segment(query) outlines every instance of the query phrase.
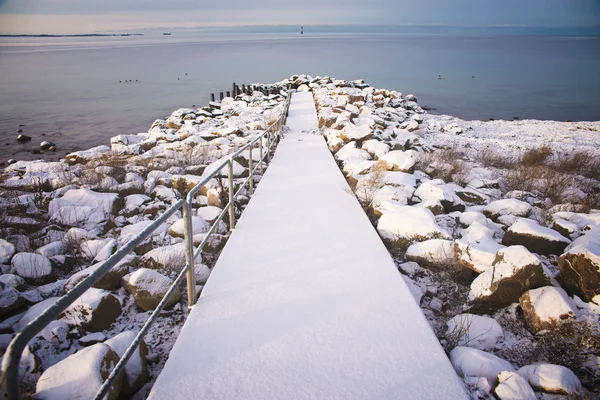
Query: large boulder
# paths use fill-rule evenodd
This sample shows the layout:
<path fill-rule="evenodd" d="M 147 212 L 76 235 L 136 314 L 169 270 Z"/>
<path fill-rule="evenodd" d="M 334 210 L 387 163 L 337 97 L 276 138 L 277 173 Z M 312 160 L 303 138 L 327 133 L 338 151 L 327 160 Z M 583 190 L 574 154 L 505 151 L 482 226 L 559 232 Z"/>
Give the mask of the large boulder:
<path fill-rule="evenodd" d="M 443 207 L 445 212 L 464 211 L 465 207 L 464 203 L 454 192 L 451 188 L 444 184 L 444 182 L 438 179 L 426 182 L 419 186 L 414 192 L 414 196 L 423 202 L 439 202 Z"/>
<path fill-rule="evenodd" d="M 560 279 L 564 287 L 570 294 L 578 296 L 589 303 L 595 296 L 600 295 L 600 226 L 596 226 L 582 236 L 573 241 L 559 258 Z"/>
<path fill-rule="evenodd" d="M 373 133 L 372 129 L 365 125 L 359 126 L 350 123 L 342 128 L 339 136 L 343 141 L 347 143 L 353 141 L 364 141 L 369 139 L 373 137 Z"/>
<path fill-rule="evenodd" d="M 37 383 L 35 398 L 46 400 L 83 399 L 93 399 L 95 395 L 116 365 L 119 360 L 118 356 L 107 344 L 99 343 L 83 349 L 50 367 L 43 373 Z M 107 399 L 116 400 L 119 395 L 123 375 L 120 373 L 108 393 Z"/>
<path fill-rule="evenodd" d="M 439 268 L 450 267 L 456 263 L 456 258 L 454 252 L 453 243 L 451 240 L 437 239 L 431 239 L 429 240 L 412 244 L 405 253 L 407 260 L 416 262 L 420 265 L 426 265 Z"/>
<path fill-rule="evenodd" d="M 53 268 L 49 259 L 39 254 L 33 253 L 16 253 L 11 260 L 11 272 L 27 280 L 34 281 L 39 280 L 44 281 L 50 279 L 53 273 Z"/>
<path fill-rule="evenodd" d="M 497 243 L 493 238 L 494 234 L 492 230 L 476 221 L 466 229 L 462 231 L 462 238 L 455 241 L 454 246 L 454 250 L 459 264 L 476 272 L 481 273 L 489 269 L 495 261 L 497 252 L 505 247 Z"/>
<path fill-rule="evenodd" d="M 543 392 L 573 396 L 581 394 L 582 388 L 581 382 L 571 370 L 565 367 L 558 365 L 541 363 L 524 366 L 518 370 L 519 375 L 526 379 L 533 389 Z"/>
<path fill-rule="evenodd" d="M 503 371 L 515 372 L 515 368 L 508 362 L 492 354 L 474 348 L 458 346 L 450 352 L 450 360 L 456 371 L 462 377 L 483 377 L 493 384 L 497 382 L 499 374 Z"/>
<path fill-rule="evenodd" d="M 121 390 L 121 396 L 130 396 L 139 390 L 145 384 L 149 376 L 147 358 L 148 350 L 146 344 L 143 339 L 130 358 L 125 366 L 123 380 Z M 133 331 L 126 331 L 104 342 L 107 345 L 120 357 L 122 357 L 135 338 L 137 333 Z"/>
<path fill-rule="evenodd" d="M 13 244 L 3 239 L 0 239 L 0 264 L 5 264 L 9 263 L 11 259 L 15 252 L 15 248 Z"/>
<path fill-rule="evenodd" d="M 454 336 L 457 340 L 457 345 L 470 347 L 482 350 L 493 350 L 500 341 L 504 339 L 504 333 L 501 327 L 495 319 L 485 316 L 481 316 L 473 314 L 459 314 L 452 318 L 447 323 L 447 329 L 446 336 Z"/>
<path fill-rule="evenodd" d="M 533 207 L 528 203 L 515 199 L 500 199 L 492 202 L 486 206 L 483 212 L 488 218 L 495 220 L 500 216 L 509 215 L 520 217 L 526 217 L 529 213 Z"/>
<path fill-rule="evenodd" d="M 90 288 L 63 312 L 64 319 L 68 320 L 71 325 L 79 326 L 88 331 L 95 332 L 99 332 L 109 328 L 116 319 L 121 315 L 122 311 L 121 305 L 118 299 L 113 295 L 103 290 L 94 288 Z"/>
<path fill-rule="evenodd" d="M 24 306 L 26 301 L 22 294 L 13 287 L 7 287 L 2 289 L 0 293 L 0 317 L 5 315 Z"/>
<path fill-rule="evenodd" d="M 563 236 L 555 230 L 542 226 L 536 221 L 530 219 L 520 218 L 512 224 L 503 237 L 502 243 L 507 246 L 514 245 L 522 245 L 526 247 L 532 252 L 545 255 L 556 254 L 561 254 L 564 250 L 572 241 Z"/>
<path fill-rule="evenodd" d="M 142 310 L 146 311 L 155 309 L 166 294 L 173 281 L 169 278 L 153 270 L 145 268 L 141 268 L 131 274 L 125 275 L 122 279 L 122 285 L 126 290 L 132 294 L 136 303 Z M 176 288 L 167 301 L 165 308 L 171 307 L 177 303 L 181 297 L 181 292 L 179 288 Z"/>
<path fill-rule="evenodd" d="M 536 400 L 537 398 L 533 390 L 526 379 L 525 379 L 517 373 L 508 371 L 502 371 L 498 376 L 499 385 L 495 388 L 494 393 L 499 400 Z"/>
<path fill-rule="evenodd" d="M 129 272 L 129 267 L 135 264 L 136 258 L 134 255 L 128 255 L 105 273 L 93 286 L 95 288 L 107 290 L 114 290 L 119 288 L 121 283 L 121 278 Z M 63 293 L 65 293 L 72 289 L 83 280 L 94 272 L 104 264 L 104 262 L 100 262 L 95 264 L 76 273 L 66 280 L 63 286 Z"/>
<path fill-rule="evenodd" d="M 421 208 L 417 208 L 409 206 L 397 206 L 388 208 L 379 207 L 383 214 L 379 220 L 377 225 L 377 229 L 379 233 L 384 239 L 394 241 L 399 239 L 409 241 L 422 241 L 434 238 L 441 238 L 448 239 L 452 238 L 436 224 L 434 215 L 429 210 Z"/>
<path fill-rule="evenodd" d="M 138 262 L 139 267 L 160 270 L 177 271 L 186 266 L 185 243 L 179 243 L 174 245 L 158 247 L 153 249 L 142 256 Z"/>
<path fill-rule="evenodd" d="M 478 313 L 484 313 L 497 310 L 518 301 L 519 297 L 527 290 L 550 285 L 550 280 L 544 271 L 540 260 L 523 246 L 511 246 L 497 251 L 496 258 L 491 267 L 481 274 L 472 282 L 468 298 L 471 308 L 471 312 Z"/>
<path fill-rule="evenodd" d="M 410 153 L 399 150 L 395 150 L 387 153 L 380 157 L 379 158 L 379 163 L 382 163 L 387 171 L 398 171 L 408 173 L 413 171 L 416 161 Z"/>
<path fill-rule="evenodd" d="M 532 333 L 536 333 L 542 330 L 553 330 L 559 323 L 576 318 L 576 312 L 566 292 L 561 288 L 550 286 L 528 290 L 520 297 L 519 302 L 523 311 L 525 321 L 527 327 Z"/>
<path fill-rule="evenodd" d="M 207 232 L 209 230 L 210 226 L 205 220 L 198 216 L 191 216 L 192 227 L 191 225 L 192 235 L 194 235 Z M 185 238 L 185 220 L 186 219 L 182 218 L 173 223 L 168 232 L 170 236 L 181 238 Z"/>

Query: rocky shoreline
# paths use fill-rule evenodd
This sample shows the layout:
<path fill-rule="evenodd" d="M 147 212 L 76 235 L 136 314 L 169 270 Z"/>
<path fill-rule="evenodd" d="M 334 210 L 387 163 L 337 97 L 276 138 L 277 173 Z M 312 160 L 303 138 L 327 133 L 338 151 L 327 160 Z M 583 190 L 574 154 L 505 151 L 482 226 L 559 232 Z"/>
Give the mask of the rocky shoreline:
<path fill-rule="evenodd" d="M 473 398 L 593 398 L 599 394 L 600 364 L 600 122 L 508 121 L 465 121 L 448 116 L 427 115 L 413 95 L 373 88 L 364 82 L 297 75 L 267 87 L 280 93 L 269 96 L 257 91 L 197 109 L 178 109 L 165 119 L 156 120 L 146 134 L 113 136 L 109 145 L 72 153 L 59 162 L 19 161 L 7 167 L 1 175 L 0 296 L 0 347 L 3 351 L 15 333 L 98 266 L 176 200 L 180 198 L 228 155 L 247 143 L 280 115 L 285 97 L 282 88 L 314 92 L 321 131 L 356 196 L 395 259 L 406 282 Z M 24 391 L 52 397 L 65 375 L 83 363 L 114 365 L 185 262 L 180 213 L 108 273 L 97 285 L 31 342 L 22 362 Z M 112 397 L 144 398 L 161 368 L 185 318 L 184 291 L 177 293 L 128 366 L 123 382 L 113 390 Z M 223 183 L 216 179 L 204 188 L 195 207 L 199 241 L 223 208 Z M 227 237 L 228 227 L 222 222 L 202 261 L 195 266 L 198 287 L 204 284 Z M 89 370 L 78 379 L 90 381 L 90 393 L 95 393 L 107 371 L 101 368 Z M 235 160 L 235 183 L 247 176 L 248 154 Z M 240 213 L 248 199 L 243 196 L 235 207 Z"/>

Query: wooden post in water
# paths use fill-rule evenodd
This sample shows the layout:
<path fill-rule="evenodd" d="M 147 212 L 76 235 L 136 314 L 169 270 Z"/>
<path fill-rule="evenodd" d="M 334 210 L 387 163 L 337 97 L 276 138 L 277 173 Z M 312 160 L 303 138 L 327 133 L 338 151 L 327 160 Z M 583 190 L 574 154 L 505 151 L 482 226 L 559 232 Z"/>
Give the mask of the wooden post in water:
<path fill-rule="evenodd" d="M 224 98 L 224 93 L 222 92 L 220 92 L 220 100 L 221 102 Z"/>
<path fill-rule="evenodd" d="M 215 100 L 215 94 L 213 93 L 210 94 L 211 102 L 214 102 Z"/>
<path fill-rule="evenodd" d="M 237 86 L 235 82 L 233 82 L 232 87 L 232 92 L 233 96 L 231 96 L 235 98 L 237 94 Z"/>
<path fill-rule="evenodd" d="M 226 91 L 226 95 L 227 97 L 231 97 L 230 92 L 231 91 Z"/>

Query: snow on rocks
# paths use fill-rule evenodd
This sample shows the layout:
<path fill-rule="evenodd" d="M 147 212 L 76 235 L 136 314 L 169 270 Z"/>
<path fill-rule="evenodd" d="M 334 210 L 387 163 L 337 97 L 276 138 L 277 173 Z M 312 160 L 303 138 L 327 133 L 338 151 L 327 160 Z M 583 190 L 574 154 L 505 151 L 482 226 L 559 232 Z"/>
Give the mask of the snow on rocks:
<path fill-rule="evenodd" d="M 192 234 L 194 235 L 207 232 L 210 227 L 208 223 L 205 220 L 198 216 L 191 216 L 192 228 Z M 170 228 L 168 232 L 171 236 L 175 237 L 184 238 L 185 234 L 184 224 L 185 220 L 183 218 L 176 221 Z"/>
<path fill-rule="evenodd" d="M 547 286 L 530 290 L 526 292 L 519 298 L 519 302 L 523 311 L 525 321 L 527 327 L 531 332 L 536 333 L 542 330 L 552 330 L 559 324 L 566 321 L 575 319 L 576 311 L 564 289 L 551 286 Z"/>
<path fill-rule="evenodd" d="M 520 217 L 526 217 L 530 212 L 532 208 L 530 204 L 520 200 L 516 199 L 500 199 L 492 202 L 486 206 L 483 212 L 489 219 L 496 220 L 499 216 L 510 215 Z"/>
<path fill-rule="evenodd" d="M 374 160 L 378 160 L 380 156 L 381 157 L 390 151 L 390 146 L 385 143 L 381 141 L 374 139 L 364 141 L 360 149 L 367 151 L 371 156 Z"/>
<path fill-rule="evenodd" d="M 90 288 L 63 312 L 65 319 L 69 321 L 70 325 L 81 326 L 85 329 L 92 332 L 100 332 L 110 327 L 117 318 L 121 315 L 122 311 L 121 305 L 118 299 L 113 295 L 103 290 L 94 288 Z"/>
<path fill-rule="evenodd" d="M 197 209 L 197 215 L 203 220 L 209 224 L 212 224 L 219 216 L 222 212 L 222 209 L 218 207 L 214 206 L 204 206 Z"/>
<path fill-rule="evenodd" d="M 13 311 L 18 309 L 25 305 L 25 299 L 19 291 L 12 287 L 6 287 L 0 291 L 0 317 L 10 313 Z"/>
<path fill-rule="evenodd" d="M 351 123 L 346 125 L 341 129 L 339 137 L 346 143 L 353 141 L 365 141 L 369 139 L 373 136 L 373 131 L 369 126 L 365 125 L 358 126 Z"/>
<path fill-rule="evenodd" d="M 25 283 L 25 281 L 22 277 L 13 274 L 8 273 L 6 274 L 0 275 L 0 287 L 4 288 L 9 287 L 19 290 Z"/>
<path fill-rule="evenodd" d="M 441 180 L 437 179 L 435 180 L 429 181 L 422 184 L 415 190 L 414 197 L 423 202 L 439 202 L 447 213 L 455 211 L 464 211 L 465 207 L 464 202 Z"/>
<path fill-rule="evenodd" d="M 597 225 L 582 236 L 576 239 L 565 249 L 565 253 L 559 257 L 560 280 L 567 291 L 571 294 L 576 295 L 584 300 L 589 302 L 596 296 L 600 295 L 600 225 Z"/>
<path fill-rule="evenodd" d="M 39 280 L 44 281 L 50 279 L 53 273 L 53 268 L 49 259 L 39 254 L 33 253 L 16 253 L 11 260 L 11 272 L 27 280 L 32 280 L 30 281 Z"/>
<path fill-rule="evenodd" d="M 381 206 L 385 202 L 391 202 L 400 205 L 408 205 L 408 197 L 404 190 L 398 188 L 390 185 L 386 185 L 374 193 L 371 205 L 377 213 L 377 208 Z"/>
<path fill-rule="evenodd" d="M 186 263 L 185 252 L 185 243 L 178 243 L 173 245 L 157 247 L 143 255 L 139 260 L 138 265 L 143 268 L 147 268 L 151 269 L 173 271 L 179 270 L 184 267 Z"/>
<path fill-rule="evenodd" d="M 131 274 L 125 275 L 122 279 L 122 284 L 125 289 L 133 295 L 135 302 L 142 310 L 146 311 L 155 309 L 166 294 L 173 281 L 169 278 L 153 270 L 145 268 L 141 268 Z M 181 297 L 181 292 L 179 288 L 176 288 L 167 301 L 165 308 L 169 308 L 178 302 Z"/>
<path fill-rule="evenodd" d="M 475 348 L 481 350 L 493 350 L 504 338 L 504 333 L 501 327 L 495 319 L 485 316 L 481 316 L 469 313 L 456 315 L 447 322 L 447 329 L 446 336 L 456 337 L 458 346 L 465 346 Z"/>
<path fill-rule="evenodd" d="M 357 158 L 367 160 L 372 159 L 368 152 L 365 151 L 356 147 L 356 142 L 352 141 L 342 147 L 335 155 L 335 159 L 339 161 L 344 162 L 352 158 Z"/>
<path fill-rule="evenodd" d="M 99 343 L 81 350 L 47 369 L 41 376 L 37 383 L 36 390 L 36 398 L 47 400 L 59 400 L 79 398 L 89 399 L 93 398 L 119 360 L 118 356 L 107 344 Z M 120 373 L 108 393 L 108 399 L 117 399 L 120 390 L 123 377 Z"/>
<path fill-rule="evenodd" d="M 536 221 L 524 218 L 519 218 L 510 227 L 506 232 L 503 238 L 502 243 L 507 246 L 519 244 L 525 246 L 532 252 L 544 255 L 555 254 L 561 254 L 571 241 L 556 231 L 552 229 L 542 226 Z"/>
<path fill-rule="evenodd" d="M 462 231 L 462 238 L 455 241 L 454 248 L 459 264 L 476 272 L 480 273 L 485 271 L 491 267 L 495 260 L 497 252 L 504 247 L 496 242 L 493 238 L 493 231 L 487 227 L 477 222 L 472 222 L 468 228 Z"/>
<path fill-rule="evenodd" d="M 15 252 L 15 248 L 13 244 L 3 239 L 0 239 L 0 264 L 8 264 Z"/>
<path fill-rule="evenodd" d="M 15 326 L 15 331 L 20 331 L 28 324 L 32 321 L 48 308 L 56 303 L 59 298 L 57 297 L 51 297 L 30 307 L 23 315 Z"/>
<path fill-rule="evenodd" d="M 550 285 L 549 278 L 545 273 L 539 259 L 522 246 L 511 246 L 498 251 L 496 258 L 491 267 L 477 277 L 471 284 L 468 300 L 471 305 L 471 312 L 479 313 L 501 308 L 518 301 L 519 297 L 527 290 Z"/>
<path fill-rule="evenodd" d="M 377 224 L 377 229 L 379 233 L 384 239 L 394 241 L 400 239 L 411 241 L 422 241 L 433 238 L 443 238 L 450 239 L 450 236 L 445 232 L 436 224 L 434 216 L 429 210 L 416 208 L 409 206 L 398 206 L 392 211 L 383 213 Z"/>
<path fill-rule="evenodd" d="M 123 379 L 120 394 L 122 396 L 129 396 L 135 393 L 145 384 L 149 376 L 147 358 L 148 350 L 146 344 L 142 338 L 142 340 L 125 366 Z M 104 342 L 120 357 L 123 356 L 130 345 L 136 337 L 137 332 L 131 331 L 125 331 Z"/>
<path fill-rule="evenodd" d="M 549 393 L 562 394 L 571 396 L 581 394 L 582 388 L 581 382 L 571 370 L 565 367 L 559 365 L 539 363 L 541 364 L 526 365 L 518 370 L 519 375 L 526 379 L 534 390 Z"/>
<path fill-rule="evenodd" d="M 95 288 L 107 290 L 114 290 L 120 288 L 121 278 L 129 272 L 129 267 L 135 265 L 136 257 L 131 254 L 124 258 L 106 272 L 93 286 Z M 90 275 L 103 265 L 105 262 L 99 262 L 74 274 L 66 280 L 62 288 L 62 292 L 66 293 L 74 288 L 79 283 Z"/>
<path fill-rule="evenodd" d="M 65 158 L 70 165 L 77 164 L 85 164 L 91 160 L 99 157 L 103 154 L 108 152 L 112 149 L 106 145 L 102 145 L 87 150 L 74 152 L 67 155 Z"/>
<path fill-rule="evenodd" d="M 398 171 L 408 173 L 413 171 L 416 161 L 410 153 L 400 150 L 395 150 L 387 153 L 380 157 L 379 158 L 379 162 L 382 163 L 387 171 Z"/>
<path fill-rule="evenodd" d="M 536 400 L 537 398 L 533 390 L 527 381 L 522 376 L 515 372 L 506 371 L 502 371 L 498 376 L 499 385 L 494 389 L 494 393 L 499 400 Z"/>
<path fill-rule="evenodd" d="M 454 252 L 454 244 L 452 240 L 436 239 L 432 239 L 421 242 L 412 244 L 406 251 L 406 256 L 407 260 L 416 262 L 421 265 L 426 265 L 439 268 L 450 267 L 456 263 L 456 260 Z"/>
<path fill-rule="evenodd" d="M 471 347 L 457 346 L 450 352 L 450 359 L 457 373 L 463 377 L 484 377 L 491 383 L 495 385 L 498 380 L 498 375 L 503 371 L 516 372 L 515 368 L 508 362 L 492 354 Z"/>

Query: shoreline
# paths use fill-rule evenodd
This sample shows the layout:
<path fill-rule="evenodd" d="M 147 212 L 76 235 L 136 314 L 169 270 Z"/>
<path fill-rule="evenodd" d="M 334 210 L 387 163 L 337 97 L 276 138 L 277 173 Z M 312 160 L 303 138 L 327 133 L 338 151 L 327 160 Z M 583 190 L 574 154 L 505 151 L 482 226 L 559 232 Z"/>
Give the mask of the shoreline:
<path fill-rule="evenodd" d="M 34 305 L 52 301 L 107 258 L 201 180 L 202 176 L 278 118 L 285 97 L 280 90 L 291 84 L 295 90 L 313 92 L 322 134 L 350 187 L 386 245 L 406 283 L 470 393 L 491 396 L 506 381 L 497 377 L 503 370 L 520 377 L 536 373 L 522 368 L 539 362 L 570 375 L 568 394 L 592 391 L 600 369 L 581 365 L 600 355 L 594 340 L 600 340 L 597 322 L 600 317 L 600 281 L 572 282 L 564 260 L 571 260 L 573 265 L 595 265 L 600 241 L 600 122 L 512 121 L 466 121 L 451 116 L 426 114 L 414 95 L 372 87 L 360 80 L 354 81 L 296 75 L 268 87 L 280 89 L 274 96 L 256 92 L 197 108 L 180 108 L 164 119 L 157 119 L 146 133 L 112 136 L 109 144 L 71 153 L 59 162 L 21 161 L 2 169 L 0 197 L 1 212 L 0 261 L 4 294 L 10 292 L 12 304 L 3 304 L 0 329 L 10 339 L 22 320 L 42 311 Z M 144 269 L 169 281 L 184 258 L 181 234 L 176 227 L 182 216 L 176 215 L 114 271 L 119 277 L 96 291 L 95 296 L 115 299 L 121 306 L 103 312 L 114 316 L 105 328 L 92 331 L 85 317 L 73 309 L 70 317 L 57 321 L 58 339 L 38 338 L 31 350 L 37 357 L 23 380 L 31 391 L 42 373 L 54 364 L 68 360 L 72 352 L 99 345 L 115 335 L 137 329 L 147 314 L 136 296 L 130 276 Z M 177 303 L 148 335 L 147 378 L 137 390 L 139 397 L 148 393 L 185 319 L 184 305 Z M 193 214 L 208 225 L 223 208 L 222 189 L 217 182 L 206 185 Z M 204 285 L 228 235 L 224 224 L 196 270 L 197 285 Z M 541 290 L 561 305 L 563 314 L 555 316 L 555 308 L 536 303 Z M 235 182 L 244 180 L 249 156 L 234 160 Z M 580 365 L 551 351 L 567 347 Z M 91 316 L 99 303 L 90 298 L 83 303 Z M 524 383 L 529 389 L 544 392 L 532 379 Z M 510 290 L 517 282 L 521 289 L 516 297 Z M 504 268 L 499 259 L 509 265 L 498 277 L 494 271 Z M 235 206 L 241 213 L 247 199 Z M 514 271 L 528 271 L 527 280 Z M 506 278 L 506 286 L 491 285 Z M 475 359 L 484 364 L 469 369 Z M 42 269 L 28 267 L 35 261 Z M 574 343 L 572 337 L 589 340 Z"/>

